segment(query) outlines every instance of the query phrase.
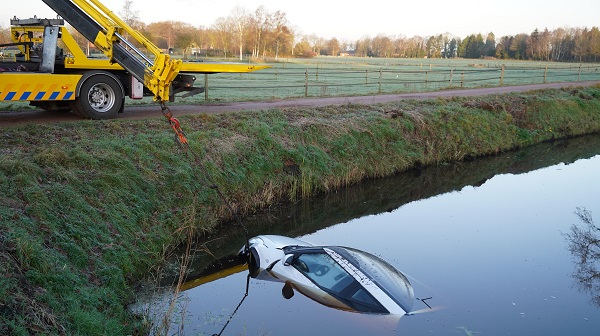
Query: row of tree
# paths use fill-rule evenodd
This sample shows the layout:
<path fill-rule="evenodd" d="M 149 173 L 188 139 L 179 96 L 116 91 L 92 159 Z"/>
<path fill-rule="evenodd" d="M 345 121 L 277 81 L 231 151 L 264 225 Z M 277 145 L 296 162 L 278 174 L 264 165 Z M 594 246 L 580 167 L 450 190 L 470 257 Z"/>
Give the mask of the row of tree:
<path fill-rule="evenodd" d="M 485 38 L 480 34 L 468 36 L 462 40 L 449 34 L 442 34 L 426 38 L 417 36 L 409 38 L 403 37 L 394 38 L 380 35 L 374 38 L 367 38 L 359 40 L 356 44 L 356 56 L 391 57 L 472 58 L 476 59 L 490 57 L 504 59 L 572 62 L 600 62 L 600 31 L 596 26 L 591 29 L 583 28 L 560 28 L 550 31 L 546 29 L 541 32 L 537 29 L 530 34 L 520 34 L 513 36 L 502 36 L 498 42 L 493 33 L 489 33 Z"/>
<path fill-rule="evenodd" d="M 185 56 L 199 54 L 228 57 L 235 54 L 241 59 L 246 53 L 255 58 L 270 56 L 289 55 L 293 52 L 294 33 L 290 26 L 285 13 L 280 11 L 270 12 L 263 6 L 258 7 L 253 13 L 248 12 L 245 8 L 237 6 L 228 17 L 219 17 L 211 27 L 196 27 L 190 24 L 176 21 L 168 21 L 146 24 L 139 20 L 138 12 L 133 9 L 131 0 L 125 0 L 121 15 L 125 22 L 142 33 L 158 46 L 166 50 L 178 49 Z"/>
<path fill-rule="evenodd" d="M 463 39 L 448 33 L 427 37 L 416 36 L 412 37 L 379 35 L 373 38 L 367 37 L 354 41 L 341 41 L 335 38 L 324 39 L 314 35 L 304 35 L 297 33 L 288 21 L 285 13 L 280 11 L 270 12 L 262 5 L 253 12 L 249 12 L 242 7 L 236 7 L 229 16 L 219 18 L 209 27 L 197 27 L 190 24 L 176 21 L 167 21 L 145 24 L 139 18 L 138 12 L 133 9 L 133 0 L 126 0 L 120 14 L 127 23 L 139 31 L 161 48 L 181 52 L 184 57 L 201 56 L 242 57 L 249 54 L 253 58 L 276 57 L 311 57 L 319 55 L 339 56 L 342 52 L 364 57 L 431 58 L 480 58 L 491 57 L 506 59 L 578 62 L 600 62 L 600 30 L 596 27 L 590 28 L 560 28 L 550 31 L 546 29 L 540 32 L 537 28 L 530 34 L 525 33 L 512 36 L 503 36 L 498 41 L 492 32 L 484 38 L 481 34 L 473 34 Z M 0 44 L 9 42 L 9 29 L 0 27 Z M 82 45 L 90 45 L 77 32 L 73 33 Z"/>

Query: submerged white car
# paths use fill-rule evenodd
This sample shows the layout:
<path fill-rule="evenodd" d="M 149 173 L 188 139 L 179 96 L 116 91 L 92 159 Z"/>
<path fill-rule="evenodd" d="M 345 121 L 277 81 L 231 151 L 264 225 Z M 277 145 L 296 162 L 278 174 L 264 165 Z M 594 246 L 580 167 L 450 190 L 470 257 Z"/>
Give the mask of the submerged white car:
<path fill-rule="evenodd" d="M 315 246 L 300 240 L 282 236 L 270 235 L 262 235 L 249 239 L 249 247 L 244 247 L 242 251 L 250 257 L 249 266 L 250 276 L 254 278 L 285 283 L 281 294 L 287 299 L 291 298 L 295 290 L 324 305 L 343 310 L 364 313 L 403 315 L 410 314 L 415 300 L 413 288 L 406 276 L 384 260 L 369 253 L 348 247 L 334 246 Z"/>

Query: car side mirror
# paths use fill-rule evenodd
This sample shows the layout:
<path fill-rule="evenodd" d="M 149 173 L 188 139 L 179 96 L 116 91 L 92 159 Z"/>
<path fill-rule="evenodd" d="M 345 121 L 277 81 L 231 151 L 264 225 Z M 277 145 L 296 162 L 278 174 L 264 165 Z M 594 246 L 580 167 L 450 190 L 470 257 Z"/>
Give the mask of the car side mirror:
<path fill-rule="evenodd" d="M 289 299 L 288 300 L 294 296 L 294 291 L 292 285 L 288 282 L 286 282 L 283 287 L 282 290 L 282 295 L 285 299 Z"/>

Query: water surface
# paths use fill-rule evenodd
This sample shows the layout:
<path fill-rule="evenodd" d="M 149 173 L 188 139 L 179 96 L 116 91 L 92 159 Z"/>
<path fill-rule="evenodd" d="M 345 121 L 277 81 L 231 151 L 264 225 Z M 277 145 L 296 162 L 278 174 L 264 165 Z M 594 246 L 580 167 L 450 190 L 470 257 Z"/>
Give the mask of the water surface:
<path fill-rule="evenodd" d="M 369 182 L 293 205 L 278 207 L 267 213 L 244 219 L 251 235 L 278 234 L 297 237 L 317 245 L 344 245 L 368 251 L 381 257 L 412 278 L 416 296 L 433 296 L 427 303 L 443 309 L 434 312 L 393 319 L 383 316 L 364 315 L 339 311 L 322 306 L 301 295 L 285 300 L 281 295 L 281 284 L 251 279 L 248 295 L 224 331 L 223 335 L 469 335 L 477 333 L 483 335 L 597 335 L 600 330 L 600 308 L 591 302 L 592 297 L 600 294 L 582 291 L 572 276 L 575 266 L 563 233 L 569 233 L 572 224 L 581 224 L 576 212 L 579 207 L 591 211 L 598 227 L 600 223 L 600 136 L 589 137 L 541 145 L 496 157 L 408 172 L 394 177 Z M 245 293 L 246 273 L 240 272 L 193 288 L 181 293 L 172 328 L 188 335 L 211 335 L 220 332 Z M 242 231 L 232 227 L 205 239 L 213 257 L 200 252 L 193 271 L 198 272 L 216 257 L 236 252 L 244 243 Z M 416 302 L 415 309 L 426 308 L 422 303 Z"/>

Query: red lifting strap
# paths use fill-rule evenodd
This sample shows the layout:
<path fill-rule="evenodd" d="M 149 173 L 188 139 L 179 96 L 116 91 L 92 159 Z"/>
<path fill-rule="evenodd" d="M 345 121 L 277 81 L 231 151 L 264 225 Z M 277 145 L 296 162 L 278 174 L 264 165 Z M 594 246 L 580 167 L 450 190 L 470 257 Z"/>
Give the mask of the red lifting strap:
<path fill-rule="evenodd" d="M 163 103 L 161 105 L 163 115 L 168 119 L 169 123 L 174 131 L 176 135 L 177 140 L 179 144 L 182 148 L 187 148 L 188 144 L 188 142 L 185 134 L 181 128 L 180 123 L 178 119 L 173 117 L 172 113 L 168 107 Z"/>
<path fill-rule="evenodd" d="M 179 144 L 183 147 L 188 145 L 188 142 L 184 132 L 183 131 L 180 126 L 180 122 L 176 118 L 170 117 L 169 122 L 174 131 L 175 131 Z"/>

